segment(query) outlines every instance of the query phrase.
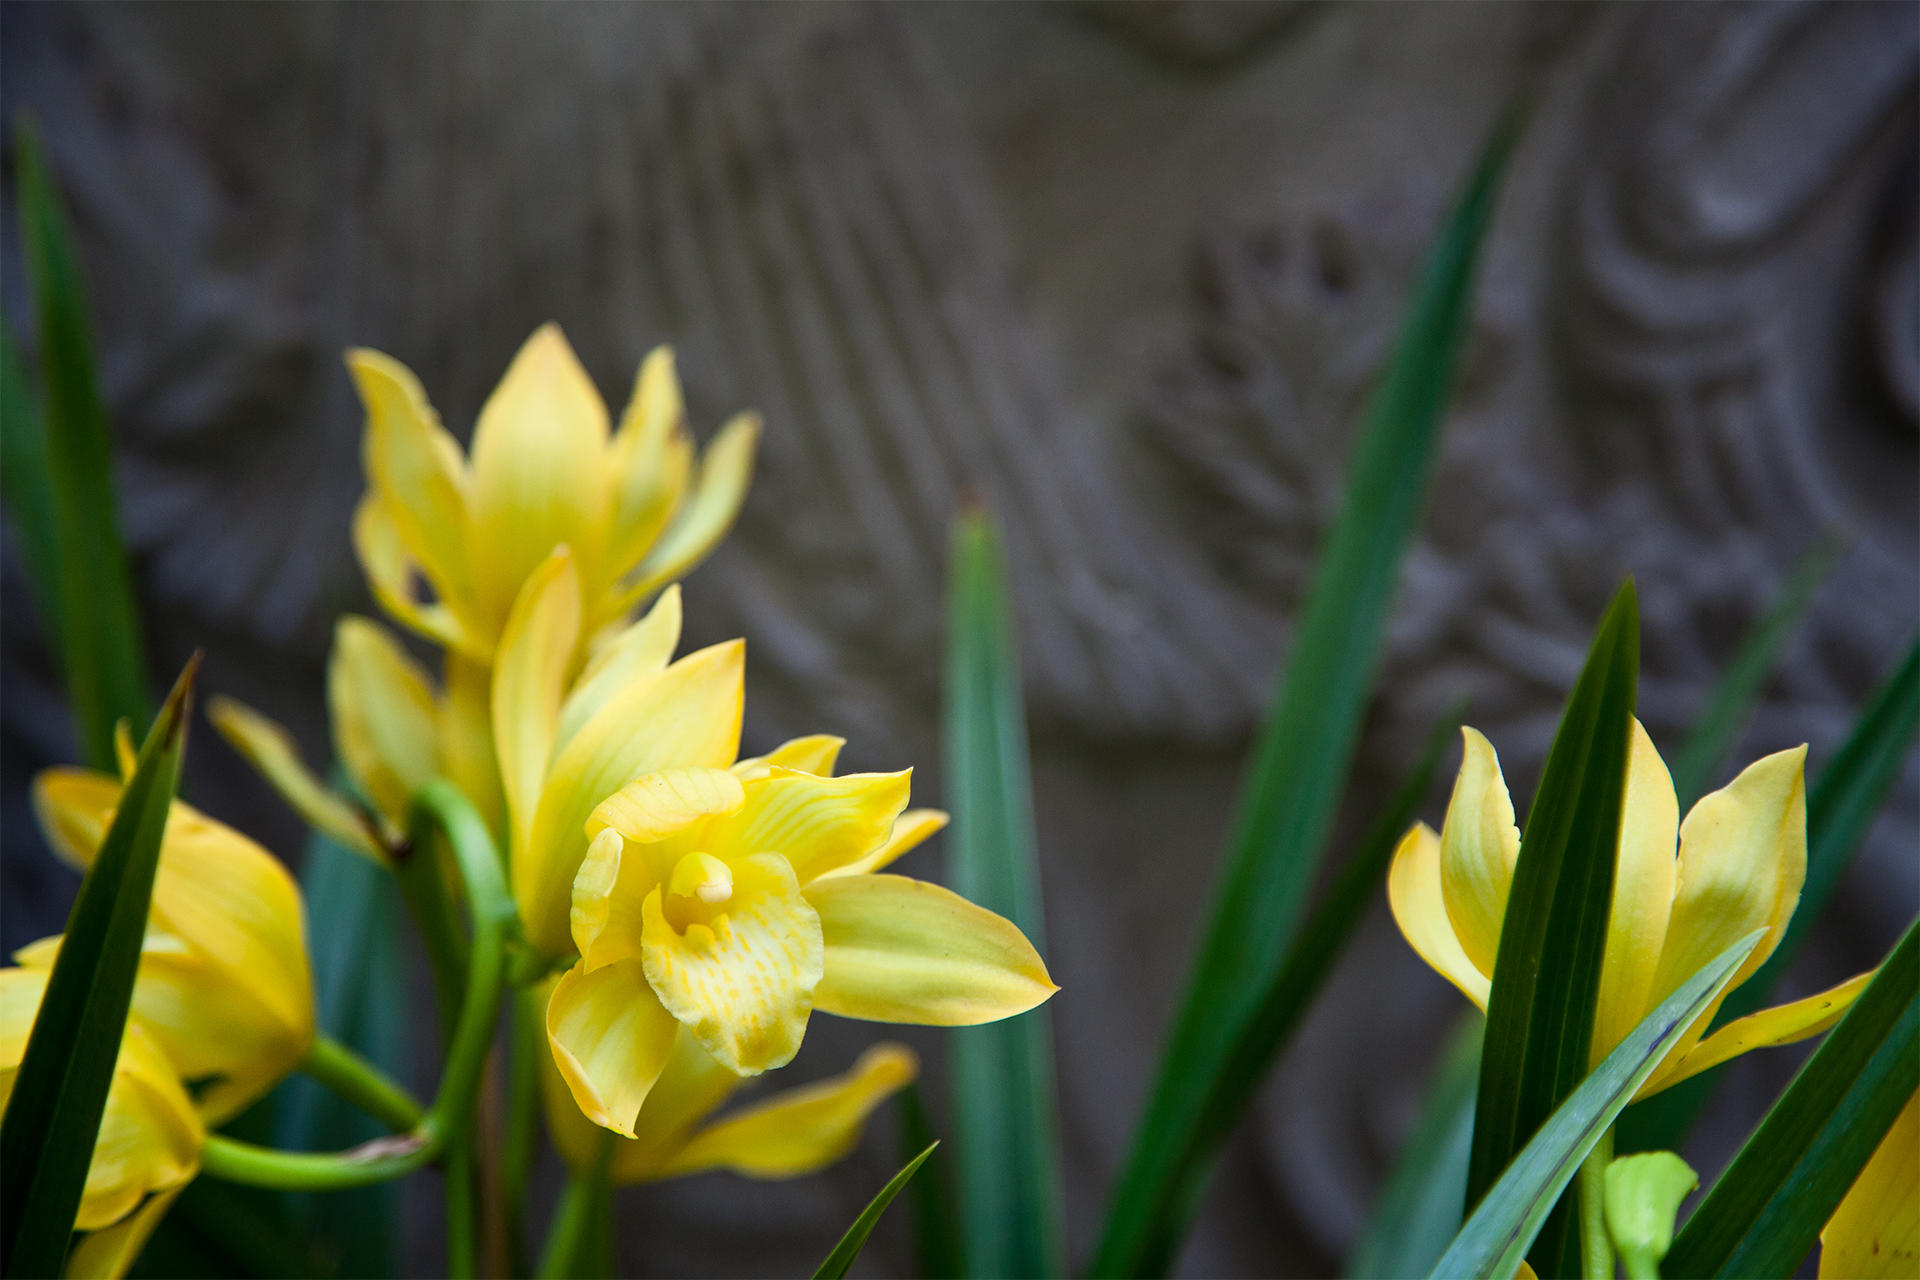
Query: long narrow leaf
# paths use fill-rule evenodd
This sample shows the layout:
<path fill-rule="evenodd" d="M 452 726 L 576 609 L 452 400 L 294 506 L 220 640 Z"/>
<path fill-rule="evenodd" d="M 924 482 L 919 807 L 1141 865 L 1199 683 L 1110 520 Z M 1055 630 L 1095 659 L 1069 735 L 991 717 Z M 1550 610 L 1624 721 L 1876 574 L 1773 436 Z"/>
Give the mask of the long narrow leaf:
<path fill-rule="evenodd" d="M 405 1076 L 408 1017 L 402 917 L 392 877 L 360 854 L 318 832 L 308 843 L 300 878 L 310 918 L 327 923 L 311 939 L 316 1009 L 322 1028 L 394 1077 Z M 308 1233 L 328 1242 L 340 1275 L 389 1275 L 397 1269 L 399 1186 L 389 1183 L 302 1199 Z M 274 1144 L 286 1150 L 343 1150 L 384 1135 L 384 1127 L 306 1078 L 295 1078 L 281 1087 L 275 1118 Z"/>
<path fill-rule="evenodd" d="M 1500 1175 L 1432 1271 L 1435 1280 L 1508 1280 L 1580 1165 L 1630 1099 L 1720 991 L 1765 934 L 1758 929 L 1730 947 L 1679 986 L 1649 1014 L 1572 1091 Z"/>
<path fill-rule="evenodd" d="M 885 1210 L 899 1192 L 910 1180 L 939 1144 L 936 1140 L 919 1153 L 887 1183 L 866 1207 L 814 1273 L 814 1280 L 843 1280 Z"/>
<path fill-rule="evenodd" d="M 1920 1085 L 1920 921 L 1908 928 L 1874 979 L 1799 1072 L 1679 1232 L 1662 1268 L 1666 1276 L 1790 1277 L 1910 1097 Z"/>
<path fill-rule="evenodd" d="M 1787 972 L 1864 841 L 1899 773 L 1920 722 L 1920 642 L 1915 643 L 1859 716 L 1842 747 L 1820 771 L 1809 789 L 1807 805 L 1808 860 L 1806 877 L 1795 912 L 1776 950 L 1754 974 L 1731 993 L 1714 1020 L 1718 1026 L 1762 1008 Z M 1683 1082 L 1628 1110 L 1617 1133 L 1622 1152 L 1679 1148 L 1725 1070 L 1723 1065 Z"/>
<path fill-rule="evenodd" d="M 1453 1031 L 1434 1072 L 1419 1117 L 1399 1159 L 1381 1191 L 1343 1273 L 1354 1280 L 1426 1275 L 1446 1249 L 1462 1222 L 1484 1019 L 1472 1010 Z"/>
<path fill-rule="evenodd" d="M 1704 793 L 1714 768 L 1724 759 L 1778 662 L 1781 651 L 1798 627 L 1817 592 L 1831 570 L 1842 546 L 1836 540 L 1823 540 L 1796 563 L 1768 610 L 1744 639 L 1713 688 L 1684 745 L 1671 762 L 1671 778 L 1684 812 Z"/>
<path fill-rule="evenodd" d="M 945 709 L 946 763 L 953 819 L 947 842 L 950 878 L 956 891 L 1011 920 L 1042 947 L 1043 924 L 1024 722 L 1005 569 L 996 532 L 987 516 L 972 513 L 958 521 L 953 539 Z M 952 1032 L 953 1086 L 963 1263 L 970 1275 L 1056 1275 L 1065 1269 L 1053 1059 L 1047 1010 L 1041 1009 L 1007 1021 Z"/>
<path fill-rule="evenodd" d="M 1468 1176 L 1467 1203 L 1472 1206 L 1586 1073 L 1610 907 L 1638 669 L 1638 616 L 1631 580 L 1620 589 L 1600 627 L 1551 745 L 1521 842 L 1495 958 Z M 1558 1274 L 1569 1214 L 1559 1213 L 1543 1229 L 1535 1266 L 1543 1275 Z"/>
<path fill-rule="evenodd" d="M 9 1277 L 57 1274 L 78 1208 L 128 1016 L 167 814 L 177 785 L 198 658 L 188 663 L 146 740 L 99 851 L 80 888 L 0 1124 L 0 1267 Z"/>
<path fill-rule="evenodd" d="M 136 725 L 145 724 L 150 710 L 141 627 L 117 519 L 111 438 L 98 387 L 85 312 L 84 292 L 59 202 L 46 173 L 33 133 L 23 125 L 18 132 L 18 195 L 25 254 L 33 287 L 42 382 L 42 405 L 57 544 L 62 615 L 59 627 L 67 686 L 85 759 L 96 769 L 113 770 L 113 726 L 123 718 Z"/>
<path fill-rule="evenodd" d="M 51 470 L 45 429 L 27 384 L 9 333 L 0 325 L 0 489 L 19 544 L 48 647 L 56 654 L 61 653 L 59 622 L 61 611 L 58 548 Z"/>
<path fill-rule="evenodd" d="M 1162 1181 L 1155 1187 L 1149 1212 L 1154 1218 L 1140 1234 L 1154 1243 L 1142 1256 L 1146 1270 L 1165 1270 L 1199 1206 L 1220 1147 L 1257 1090 L 1271 1064 L 1320 989 L 1368 908 L 1379 901 L 1392 855 L 1427 794 L 1445 746 L 1457 730 L 1457 716 L 1449 716 L 1430 737 L 1417 764 L 1380 811 L 1360 843 L 1359 850 L 1342 870 L 1305 926 L 1218 1073 L 1207 1083 L 1199 1120 L 1186 1134 L 1178 1158 L 1160 1167 Z"/>
<path fill-rule="evenodd" d="M 1515 110 L 1496 130 L 1430 255 L 1392 358 L 1370 403 L 1352 464 L 1343 510 L 1328 535 L 1286 667 L 1245 782 L 1208 925 L 1143 1118 L 1109 1211 L 1092 1272 L 1103 1277 L 1160 1270 L 1173 1251 L 1156 1199 L 1205 1119 L 1211 1082 L 1223 1072 L 1285 958 L 1348 772 L 1403 557 L 1419 517 L 1468 320 L 1478 254 L 1521 119 Z"/>

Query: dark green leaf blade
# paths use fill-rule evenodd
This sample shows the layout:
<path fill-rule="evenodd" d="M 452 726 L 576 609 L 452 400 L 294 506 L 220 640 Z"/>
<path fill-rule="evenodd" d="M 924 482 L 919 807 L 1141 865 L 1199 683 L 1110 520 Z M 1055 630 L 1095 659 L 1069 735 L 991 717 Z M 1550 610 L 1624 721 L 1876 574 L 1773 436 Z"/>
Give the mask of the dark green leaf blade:
<path fill-rule="evenodd" d="M 58 1274 L 77 1212 L 130 1007 L 166 819 L 179 776 L 192 693 L 199 660 L 197 656 L 187 665 L 145 742 L 112 821 L 76 899 L 0 1125 L 0 1267 L 8 1276 Z"/>
<path fill-rule="evenodd" d="M 1683 813 L 1705 792 L 1714 768 L 1725 758 L 1777 664 L 1778 659 L 1834 565 L 1843 546 L 1835 539 L 1824 539 L 1796 563 L 1768 610 L 1754 625 L 1722 672 L 1682 747 L 1671 762 L 1670 773 Z"/>
<path fill-rule="evenodd" d="M 1468 1176 L 1467 1203 L 1473 1206 L 1586 1073 L 1610 907 L 1638 669 L 1638 616 L 1632 581 L 1623 584 L 1601 625 L 1553 740 L 1523 833 L 1495 959 Z M 1568 1215 L 1560 1213 L 1544 1228 L 1533 1265 L 1544 1276 L 1558 1274 Z"/>
<path fill-rule="evenodd" d="M 1092 1270 L 1098 1276 L 1140 1275 L 1163 1269 L 1178 1242 L 1166 1239 L 1155 1196 L 1205 1120 L 1209 1083 L 1222 1073 L 1286 956 L 1347 776 L 1404 555 L 1421 510 L 1468 320 L 1479 249 L 1492 216 L 1499 181 L 1523 118 L 1516 109 L 1499 124 L 1429 256 L 1391 360 L 1369 405 L 1352 465 L 1343 509 L 1328 536 L 1281 681 L 1242 791 L 1207 929 L 1126 1166 L 1112 1200 Z"/>
<path fill-rule="evenodd" d="M 113 770 L 113 726 L 124 717 L 136 726 L 146 723 L 150 710 L 141 624 L 118 522 L 111 437 L 98 386 L 85 309 L 85 297 L 66 222 L 31 130 L 23 124 L 17 135 L 18 197 L 25 254 L 33 287 L 42 378 L 42 406 L 61 582 L 77 588 L 59 592 L 65 677 L 85 760 L 95 769 Z"/>
<path fill-rule="evenodd" d="M 1791 1277 L 1906 1102 L 1920 1086 L 1920 920 L 1899 941 L 1877 975 L 1802 1068 L 1682 1228 L 1665 1261 L 1662 1274 L 1673 1276 Z"/>
<path fill-rule="evenodd" d="M 45 428 L 29 390 L 9 333 L 0 325 L 0 487 L 20 548 L 48 648 L 56 654 L 61 653 L 59 622 L 61 614 L 58 549 L 51 470 Z"/>
<path fill-rule="evenodd" d="M 1143 1256 L 1150 1270 L 1167 1268 L 1178 1243 L 1190 1228 L 1223 1142 L 1254 1096 L 1275 1057 L 1312 1002 L 1367 910 L 1379 900 L 1391 859 L 1429 790 L 1443 751 L 1457 729 L 1458 716 L 1449 716 L 1431 735 L 1414 769 L 1390 797 L 1304 927 L 1218 1072 L 1207 1084 L 1198 1121 L 1185 1134 L 1175 1159 L 1159 1167 L 1160 1181 L 1151 1188 L 1148 1228 L 1139 1234 L 1155 1243 Z"/>
<path fill-rule="evenodd" d="M 813 1275 L 816 1280 L 842 1280 L 863 1247 L 879 1219 L 892 1200 L 939 1145 L 936 1140 L 924 1149 L 897 1173 L 876 1195 L 842 1237 Z"/>
<path fill-rule="evenodd" d="M 1381 1191 L 1343 1271 L 1352 1280 L 1426 1275 L 1444 1252 L 1462 1223 L 1484 1020 L 1476 1009 L 1461 1019 L 1443 1049 L 1414 1128 L 1392 1172 Z"/>
<path fill-rule="evenodd" d="M 1765 934 L 1758 929 L 1725 950 L 1686 981 L 1648 1014 L 1594 1070 L 1583 1078 L 1501 1173 L 1430 1274 L 1437 1280 L 1508 1280 L 1580 1165 L 1630 1099 L 1725 985 Z"/>
<path fill-rule="evenodd" d="M 1910 645 L 1902 662 L 1871 698 L 1839 750 L 1820 771 L 1810 787 L 1807 800 L 1808 864 L 1799 902 L 1778 947 L 1757 972 L 1731 993 L 1714 1020 L 1716 1027 L 1761 1009 L 1779 985 L 1861 846 L 1899 773 L 1920 722 L 1920 643 Z M 1724 1065 L 1706 1071 L 1630 1108 L 1622 1119 L 1618 1134 L 1621 1151 L 1672 1149 L 1682 1144 L 1724 1070 Z"/>
<path fill-rule="evenodd" d="M 947 840 L 949 878 L 954 891 L 1011 920 L 1044 952 L 1042 911 L 1022 703 L 1006 573 L 997 533 L 989 517 L 976 512 L 960 518 L 953 537 L 944 729 L 952 823 Z M 1050 1275 L 1065 1270 L 1054 1074 L 1048 1010 L 1042 1008 L 1009 1020 L 950 1032 L 960 1211 L 962 1262 L 970 1275 Z"/>

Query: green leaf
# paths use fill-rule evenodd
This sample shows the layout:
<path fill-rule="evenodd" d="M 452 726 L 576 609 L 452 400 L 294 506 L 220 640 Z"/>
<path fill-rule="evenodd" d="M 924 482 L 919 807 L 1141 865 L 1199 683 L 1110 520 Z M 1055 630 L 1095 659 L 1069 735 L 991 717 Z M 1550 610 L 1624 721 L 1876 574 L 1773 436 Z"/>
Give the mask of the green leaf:
<path fill-rule="evenodd" d="M 1017 659 L 1003 557 L 995 527 L 984 513 L 962 516 L 953 536 L 944 717 L 945 757 L 952 823 L 947 839 L 949 877 L 956 892 L 1012 920 L 1038 948 L 1044 948 L 1039 876 Z M 950 1032 L 962 1248 L 963 1264 L 971 1275 L 1059 1275 L 1064 1269 L 1060 1171 L 1050 1026 L 1045 1008 L 1010 1020 Z"/>
<path fill-rule="evenodd" d="M 35 596 L 35 605 L 50 651 L 61 653 L 59 626 L 61 612 L 57 534 L 54 511 L 54 497 L 45 429 L 29 390 L 9 333 L 0 325 L 0 490 L 19 541 L 24 565 Z"/>
<path fill-rule="evenodd" d="M 94 768 L 113 771 L 113 727 L 123 717 L 135 725 L 145 724 L 150 710 L 141 626 L 118 524 L 111 437 L 97 382 L 81 281 L 59 202 L 46 173 L 33 132 L 23 123 L 17 134 L 18 200 L 26 260 L 33 288 L 42 379 L 43 412 L 60 582 L 78 588 L 59 592 L 65 677 L 85 760 Z"/>
<path fill-rule="evenodd" d="M 1842 747 L 1820 771 L 1809 789 L 1807 805 L 1808 864 L 1799 902 L 1779 945 L 1767 961 L 1729 996 L 1715 1018 L 1715 1027 L 1763 1008 L 1790 967 L 1862 844 L 1898 775 L 1920 721 L 1920 642 L 1915 642 L 1860 715 Z M 1630 1108 L 1619 1127 L 1619 1144 L 1625 1151 L 1676 1148 L 1683 1142 L 1725 1069 L 1724 1063 Z"/>
<path fill-rule="evenodd" d="M 1674 1152 L 1661 1150 L 1631 1155 L 1612 1161 L 1604 1171 L 1604 1218 L 1608 1236 L 1630 1280 L 1659 1280 L 1658 1266 L 1671 1247 L 1676 1216 L 1686 1196 L 1700 1184 L 1696 1172 Z"/>
<path fill-rule="evenodd" d="M 912 1183 L 909 1200 L 912 1213 L 916 1271 L 921 1280 L 953 1280 L 961 1274 L 959 1234 L 953 1211 L 954 1197 L 943 1165 L 932 1167 Z M 907 1157 L 937 1143 L 918 1080 L 909 1083 L 901 1094 L 900 1142 Z"/>
<path fill-rule="evenodd" d="M 1690 1025 L 1726 985 L 1766 932 L 1758 929 L 1725 950 L 1678 987 L 1647 1015 L 1593 1071 L 1585 1075 L 1501 1173 L 1430 1274 L 1437 1280 L 1475 1277 L 1479 1280 L 1509 1280 L 1574 1174 L 1631 1098 L 1683 1036 Z"/>
<path fill-rule="evenodd" d="M 360 854 L 318 832 L 309 840 L 300 875 L 310 919 L 327 922 L 309 938 L 319 1026 L 393 1077 L 406 1076 L 409 1017 L 402 917 L 393 878 Z M 340 1275 L 384 1275 L 397 1271 L 399 1185 L 386 1183 L 347 1191 L 291 1197 L 309 1235 L 323 1244 Z M 278 1091 L 274 1140 L 281 1149 L 299 1151 L 342 1150 L 385 1135 L 385 1127 L 307 1077 L 290 1078 Z"/>
<path fill-rule="evenodd" d="M 892 1200 L 939 1145 L 936 1140 L 919 1153 L 888 1182 L 866 1207 L 814 1273 L 815 1280 L 842 1280 L 858 1255 L 879 1219 Z"/>
<path fill-rule="evenodd" d="M 1396 1165 L 1378 1197 L 1343 1273 L 1352 1280 L 1426 1275 L 1461 1227 L 1484 1021 L 1476 1009 L 1461 1018 L 1441 1054 L 1418 1119 Z"/>
<path fill-rule="evenodd" d="M 1596 633 L 1589 657 L 1573 689 L 1549 752 L 1522 837 L 1495 959 L 1477 1098 L 1474 1136 L 1468 1171 L 1467 1204 L 1474 1204 L 1586 1073 L 1608 921 L 1635 696 L 1638 661 L 1638 615 L 1632 581 L 1623 585 Z M 1534 1259 L 1535 1270 L 1547 1277 L 1563 1270 L 1559 1251 L 1567 1247 L 1569 1214 L 1562 1212 L 1549 1221 Z"/>
<path fill-rule="evenodd" d="M 178 780 L 198 659 L 189 661 L 140 751 L 136 767 L 74 905 L 0 1125 L 0 1267 L 9 1277 L 59 1273 L 79 1205 L 125 1028 L 144 937 L 165 822 Z"/>
<path fill-rule="evenodd" d="M 1213 1082 L 1229 1065 L 1286 957 L 1346 780 L 1404 555 L 1419 517 L 1469 317 L 1475 268 L 1500 178 L 1522 121 L 1515 110 L 1496 130 L 1429 257 L 1394 353 L 1369 404 L 1351 468 L 1343 509 L 1330 532 L 1294 637 L 1292 652 L 1245 780 L 1208 925 L 1148 1103 L 1108 1214 L 1092 1272 L 1103 1277 L 1164 1271 L 1179 1241 L 1168 1238 L 1157 1197 L 1205 1124 Z"/>
<path fill-rule="evenodd" d="M 1669 1252 L 1664 1270 L 1670 1276 L 1791 1277 L 1920 1082 L 1920 920 L 1901 937 L 1877 975 L 1801 1069 L 1687 1221 Z"/>
<path fill-rule="evenodd" d="M 1216 1163 L 1219 1149 L 1255 1094 L 1273 1061 L 1308 1008 L 1367 910 L 1379 901 L 1389 864 L 1401 839 L 1413 823 L 1447 743 L 1457 731 L 1458 715 L 1448 716 L 1432 734 L 1412 772 L 1393 793 L 1303 929 L 1219 1070 L 1206 1084 L 1197 1121 L 1184 1134 L 1172 1160 L 1156 1167 L 1158 1181 L 1140 1190 L 1142 1211 L 1150 1219 L 1134 1234 L 1150 1243 L 1143 1256 L 1155 1271 L 1166 1267 L 1191 1224 Z"/>
<path fill-rule="evenodd" d="M 1706 791 L 1714 769 L 1724 759 L 1777 665 L 1780 653 L 1799 626 L 1819 587 L 1824 583 L 1844 545 L 1835 539 L 1824 539 L 1797 562 L 1768 610 L 1745 638 L 1721 674 L 1684 745 L 1670 764 L 1670 773 L 1683 813 Z"/>

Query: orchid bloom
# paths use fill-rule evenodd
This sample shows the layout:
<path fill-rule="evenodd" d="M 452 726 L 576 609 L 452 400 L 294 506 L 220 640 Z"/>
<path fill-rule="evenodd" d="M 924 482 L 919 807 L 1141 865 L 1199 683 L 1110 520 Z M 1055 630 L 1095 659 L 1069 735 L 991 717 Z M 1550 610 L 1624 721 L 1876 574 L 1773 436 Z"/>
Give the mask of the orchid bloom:
<path fill-rule="evenodd" d="M 167 819 L 128 1020 L 75 1227 L 92 1233 L 73 1257 L 74 1274 L 115 1272 L 132 1257 L 178 1190 L 196 1174 L 206 1133 L 258 1100 L 302 1060 L 316 1035 L 303 906 L 294 880 L 271 854 L 244 836 L 175 800 Z M 88 770 L 56 767 L 36 778 L 33 801 L 42 827 L 56 853 L 83 870 L 97 854 L 121 797 L 122 782 Z M 19 967 L 0 970 L 0 1089 L 10 1090 L 62 939 L 51 936 L 16 952 Z M 122 740 L 122 770 L 131 768 L 131 747 Z"/>
<path fill-rule="evenodd" d="M 1042 1002 L 1056 989 L 1038 955 L 1014 925 L 938 886 L 875 872 L 939 827 L 941 815 L 906 812 L 910 773 L 831 775 L 841 740 L 823 736 L 796 740 L 763 758 L 737 760 L 743 693 L 743 646 L 735 640 L 668 662 L 680 630 L 677 603 L 669 600 L 603 643 L 575 680 L 567 680 L 582 614 L 577 573 L 563 549 L 532 576 L 503 632 L 491 700 L 509 816 L 511 881 L 529 942 L 552 957 L 581 956 L 554 986 L 546 1007 L 549 1039 L 559 1071 L 586 1117 L 629 1138 L 682 1033 L 735 1076 L 754 1075 L 792 1060 L 812 1009 L 875 1020 L 961 1026 L 1011 1016 Z"/>
<path fill-rule="evenodd" d="M 1730 992 L 1759 968 L 1776 948 L 1797 904 L 1806 866 L 1804 745 L 1754 762 L 1726 787 L 1701 799 L 1681 823 L 1671 776 L 1642 726 L 1635 720 L 1628 762 L 1611 907 L 1590 1057 L 1596 1064 L 1676 987 L 1721 951 L 1757 928 L 1767 932 L 1725 989 Z M 1484 1011 L 1520 840 L 1512 803 L 1493 748 L 1479 732 L 1467 728 L 1464 757 L 1440 834 L 1419 823 L 1402 838 L 1389 873 L 1389 899 L 1398 928 L 1420 957 Z M 1703 1038 L 1727 992 L 1708 1006 L 1635 1096 L 1645 1097 L 1751 1049 L 1794 1042 L 1822 1032 L 1838 1020 L 1871 977 L 1869 972 L 1812 996 L 1734 1020 Z"/>
<path fill-rule="evenodd" d="M 479 414 L 467 457 L 441 424 L 414 376 L 393 358 L 364 348 L 349 353 L 348 364 L 368 415 L 363 451 L 369 486 L 353 522 L 354 546 L 381 607 L 402 623 L 485 667 L 526 579 L 558 545 L 570 548 L 583 592 L 584 638 L 623 618 L 640 602 L 686 573 L 712 550 L 738 513 L 751 472 L 759 425 L 756 415 L 740 414 L 721 429 L 696 467 L 672 353 L 661 347 L 645 359 L 617 431 L 611 431 L 607 408 L 557 326 L 548 323 L 528 338 Z M 417 594 L 419 579 L 431 587 L 430 599 Z"/>
<path fill-rule="evenodd" d="M 665 1065 L 634 1119 L 632 1137 L 614 1137 L 609 1176 L 616 1185 L 660 1181 L 720 1169 L 763 1181 L 810 1175 L 842 1158 L 856 1146 L 866 1120 L 877 1107 L 916 1077 L 919 1063 L 910 1048 L 889 1042 L 868 1048 L 847 1073 L 759 1098 L 716 1119 L 711 1116 L 742 1086 L 743 1079 L 708 1055 L 684 1028 L 676 1034 Z M 598 1139 L 611 1136 L 585 1119 L 561 1076 L 549 1060 L 541 1072 L 542 1095 L 549 1128 L 561 1156 L 576 1170 L 592 1167 Z"/>
<path fill-rule="evenodd" d="M 1818 1266 L 1819 1280 L 1900 1280 L 1920 1273 L 1920 1092 L 1910 1098 L 1820 1234 L 1821 1248 Z"/>

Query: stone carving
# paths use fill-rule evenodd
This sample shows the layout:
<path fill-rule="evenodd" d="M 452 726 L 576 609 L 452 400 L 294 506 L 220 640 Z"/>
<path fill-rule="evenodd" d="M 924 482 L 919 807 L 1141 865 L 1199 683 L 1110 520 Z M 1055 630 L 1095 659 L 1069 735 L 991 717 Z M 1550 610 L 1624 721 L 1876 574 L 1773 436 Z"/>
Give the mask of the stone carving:
<path fill-rule="evenodd" d="M 1642 710 L 1669 743 L 1796 556 L 1829 530 L 1851 541 L 1749 735 L 1756 750 L 1807 737 L 1820 753 L 1916 627 L 1920 375 L 1914 26 L 1901 4 L 1502 7 L 1172 4 L 974 9 L 860 6 L 7 7 L 0 108 L 35 112 L 79 227 L 125 468 L 126 514 L 162 660 L 209 643 L 215 683 L 292 720 L 319 755 L 319 664 L 332 614 L 365 604 L 345 532 L 358 481 L 358 415 L 337 354 L 357 342 L 408 360 L 462 435 L 515 345 L 543 318 L 559 318 L 606 392 L 621 396 L 648 345 L 678 343 L 698 432 L 746 404 L 767 413 L 765 460 L 737 536 L 689 586 L 693 637 L 750 636 L 752 741 L 823 726 L 852 736 L 857 763 L 933 762 L 944 527 L 959 504 L 981 498 L 1001 516 L 1015 570 L 1050 888 L 1074 1235 L 1085 1244 L 1181 975 L 1239 761 L 1338 493 L 1354 422 L 1445 200 L 1507 93 L 1533 82 L 1541 103 L 1497 225 L 1429 515 L 1408 569 L 1360 770 L 1362 808 L 1442 710 L 1467 695 L 1525 795 L 1590 625 L 1623 571 L 1638 573 L 1647 622 Z M 1454 1007 L 1385 928 L 1372 929 L 1285 1063 L 1184 1263 L 1203 1274 L 1331 1267 L 1406 1123 L 1429 1046 Z M 887 1159 L 719 1206 L 698 1184 L 643 1198 L 644 1217 L 724 1224 L 628 1261 L 673 1272 L 808 1264 L 807 1222 L 849 1219 Z M 7 769 L 7 945 L 45 931 L 55 894 L 28 864 L 20 782 L 65 734 L 26 612 L 5 616 Z M 1883 890 L 1847 901 L 1865 941 L 1813 957 L 1821 972 L 1862 960 L 1910 909 L 1917 783 L 1910 769 L 1867 863 Z M 293 848 L 286 818 L 212 750 L 195 764 L 196 797 Z M 833 1070 L 868 1029 L 843 1027 L 805 1069 Z M 9 317 L 25 316 L 16 258 L 0 283 Z"/>

